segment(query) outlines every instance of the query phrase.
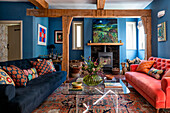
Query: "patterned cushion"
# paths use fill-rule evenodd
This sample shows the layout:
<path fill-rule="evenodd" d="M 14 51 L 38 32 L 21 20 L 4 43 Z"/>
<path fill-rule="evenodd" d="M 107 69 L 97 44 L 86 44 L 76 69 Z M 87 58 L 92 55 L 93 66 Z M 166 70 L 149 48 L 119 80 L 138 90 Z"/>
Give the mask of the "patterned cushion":
<path fill-rule="evenodd" d="M 51 59 L 50 60 L 46 60 L 48 65 L 49 65 L 52 71 L 55 72 L 56 72 L 56 70 Z M 37 61 L 44 61 L 41 59 L 37 59 Z"/>
<path fill-rule="evenodd" d="M 161 70 L 155 69 L 153 66 L 148 73 L 148 75 L 149 75 L 155 78 L 156 79 L 160 80 L 161 79 L 163 74 L 164 74 L 164 70 Z"/>
<path fill-rule="evenodd" d="M 23 70 L 29 81 L 38 77 L 38 74 L 35 68 L 30 68 L 32 69 L 26 69 L 28 70 L 25 69 Z"/>
<path fill-rule="evenodd" d="M 148 73 L 150 69 L 153 65 L 155 61 L 142 61 L 137 68 L 136 71 L 141 72 L 148 74 Z"/>
<path fill-rule="evenodd" d="M 53 72 L 56 72 L 56 70 L 53 64 L 52 60 L 47 60 L 47 63 L 50 67 Z"/>
<path fill-rule="evenodd" d="M 11 78 L 4 70 L 0 69 L 0 84 L 11 84 L 15 86 L 15 85 L 12 79 Z"/>
<path fill-rule="evenodd" d="M 16 86 L 26 86 L 27 80 L 27 78 L 24 73 L 21 69 L 13 65 L 10 65 L 10 67 L 3 66 L 3 69 L 10 75 L 14 82 Z"/>
<path fill-rule="evenodd" d="M 42 60 L 44 61 L 31 61 L 32 65 L 36 68 L 37 71 L 39 76 L 42 75 L 49 73 L 52 73 L 52 71 L 50 67 L 50 65 L 49 67 L 46 61 L 47 60 Z"/>

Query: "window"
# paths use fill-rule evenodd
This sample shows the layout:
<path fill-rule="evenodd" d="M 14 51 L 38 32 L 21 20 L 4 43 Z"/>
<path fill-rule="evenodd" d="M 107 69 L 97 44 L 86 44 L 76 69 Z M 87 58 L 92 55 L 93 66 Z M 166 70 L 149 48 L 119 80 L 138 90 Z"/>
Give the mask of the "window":
<path fill-rule="evenodd" d="M 126 49 L 136 49 L 136 22 L 126 22 Z"/>
<path fill-rule="evenodd" d="M 141 49 L 145 49 L 145 37 L 144 26 L 142 24 L 139 28 L 139 47 L 140 51 Z"/>
<path fill-rule="evenodd" d="M 74 50 L 83 50 L 83 22 L 81 21 L 73 21 L 72 34 L 73 34 L 72 39 L 72 45 L 73 43 L 72 48 Z"/>

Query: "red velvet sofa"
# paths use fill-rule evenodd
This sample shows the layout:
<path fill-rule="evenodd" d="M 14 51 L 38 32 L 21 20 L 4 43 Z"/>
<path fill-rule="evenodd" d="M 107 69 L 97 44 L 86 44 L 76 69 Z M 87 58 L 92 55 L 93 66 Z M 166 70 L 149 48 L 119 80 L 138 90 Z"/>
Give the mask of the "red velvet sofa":
<path fill-rule="evenodd" d="M 131 65 L 131 70 L 130 72 L 126 72 L 125 77 L 126 77 L 126 81 L 138 91 L 149 103 L 157 109 L 157 111 L 158 113 L 160 108 L 164 108 L 166 109 L 170 108 L 170 74 L 169 77 L 162 77 L 162 79 L 160 80 L 158 80 L 146 74 L 138 72 L 136 72 L 136 70 L 138 66 L 138 64 L 133 64 L 135 65 Z M 147 60 L 155 60 L 153 67 L 157 69 L 161 69 L 165 70 L 165 74 L 167 70 L 170 69 L 170 59 L 165 59 L 153 57 L 151 57 Z"/>

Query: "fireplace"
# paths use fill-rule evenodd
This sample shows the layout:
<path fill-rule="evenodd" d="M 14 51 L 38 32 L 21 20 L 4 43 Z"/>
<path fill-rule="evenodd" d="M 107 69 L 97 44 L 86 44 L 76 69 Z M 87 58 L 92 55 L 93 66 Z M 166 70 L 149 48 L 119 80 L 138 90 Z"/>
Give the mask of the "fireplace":
<path fill-rule="evenodd" d="M 104 60 L 108 63 L 105 65 L 104 66 L 103 70 L 106 70 L 107 73 L 107 70 L 111 70 L 113 68 L 119 68 L 120 63 L 119 62 L 119 46 L 114 46 L 110 45 L 104 46 L 93 45 L 92 47 L 91 45 L 91 54 L 92 60 L 94 60 L 98 59 L 100 62 L 100 60 Z"/>
<path fill-rule="evenodd" d="M 113 52 L 98 52 L 99 63 L 100 62 L 104 62 L 105 64 L 103 66 L 103 70 L 112 70 L 113 64 Z"/>

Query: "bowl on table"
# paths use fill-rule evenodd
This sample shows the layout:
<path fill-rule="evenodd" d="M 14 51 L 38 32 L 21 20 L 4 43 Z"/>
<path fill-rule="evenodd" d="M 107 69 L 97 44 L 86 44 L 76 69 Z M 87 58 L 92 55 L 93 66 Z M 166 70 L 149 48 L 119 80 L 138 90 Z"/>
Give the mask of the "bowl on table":
<path fill-rule="evenodd" d="M 81 82 L 72 82 L 73 89 L 74 88 L 81 88 L 82 84 Z"/>

